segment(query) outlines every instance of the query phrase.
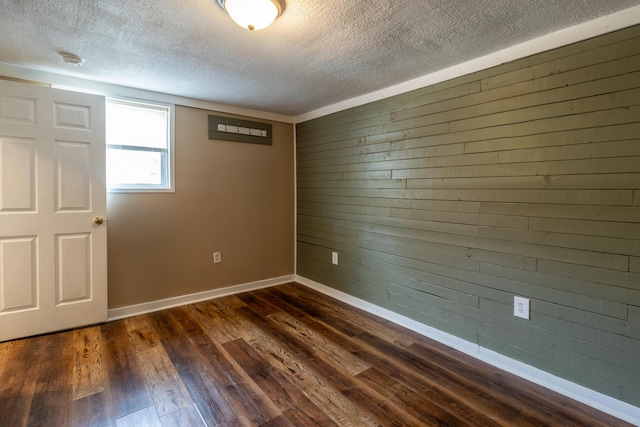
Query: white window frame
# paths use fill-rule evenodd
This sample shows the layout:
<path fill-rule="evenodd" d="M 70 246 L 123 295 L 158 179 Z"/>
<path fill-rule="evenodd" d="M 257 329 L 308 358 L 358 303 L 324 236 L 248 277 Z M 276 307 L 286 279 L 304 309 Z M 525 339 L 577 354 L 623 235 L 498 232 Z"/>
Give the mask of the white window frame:
<path fill-rule="evenodd" d="M 175 192 L 175 159 L 174 152 L 175 105 L 166 103 L 117 97 L 109 97 L 104 101 L 107 103 L 111 102 L 131 105 L 140 107 L 159 108 L 166 108 L 168 111 L 167 148 L 166 163 L 163 168 L 163 174 L 167 175 L 161 186 L 140 184 L 111 187 L 107 181 L 107 191 L 110 193 L 130 193 L 153 192 Z M 152 149 L 146 150 L 142 147 L 130 148 L 110 144 L 106 140 L 105 149 L 120 149 L 122 150 L 131 149 L 143 151 L 155 151 L 158 149 Z"/>

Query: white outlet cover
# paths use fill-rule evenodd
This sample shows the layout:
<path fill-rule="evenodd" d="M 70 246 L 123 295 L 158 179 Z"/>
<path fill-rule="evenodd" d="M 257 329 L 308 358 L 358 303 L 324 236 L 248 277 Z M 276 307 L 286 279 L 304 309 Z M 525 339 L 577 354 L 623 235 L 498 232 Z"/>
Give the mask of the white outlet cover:
<path fill-rule="evenodd" d="M 338 253 L 336 252 L 332 252 L 332 264 L 334 265 L 338 265 Z"/>
<path fill-rule="evenodd" d="M 514 316 L 529 320 L 530 318 L 530 299 L 521 297 L 517 296 L 514 296 Z"/>

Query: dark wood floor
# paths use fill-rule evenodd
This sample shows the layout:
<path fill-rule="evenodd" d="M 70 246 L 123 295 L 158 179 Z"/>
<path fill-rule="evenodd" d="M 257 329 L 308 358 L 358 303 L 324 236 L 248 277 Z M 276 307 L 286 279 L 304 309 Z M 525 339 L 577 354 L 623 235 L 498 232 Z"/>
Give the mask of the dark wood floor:
<path fill-rule="evenodd" d="M 454 350 L 296 284 L 290 284 L 112 322 L 103 325 L 0 344 L 0 426 L 373 426 L 619 426 L 627 424 L 466 356 Z"/>

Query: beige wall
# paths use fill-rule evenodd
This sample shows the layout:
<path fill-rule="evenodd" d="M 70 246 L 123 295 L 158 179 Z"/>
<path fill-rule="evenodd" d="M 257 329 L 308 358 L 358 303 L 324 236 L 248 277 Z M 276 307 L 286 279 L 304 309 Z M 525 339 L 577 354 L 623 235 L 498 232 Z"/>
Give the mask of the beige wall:
<path fill-rule="evenodd" d="M 175 120 L 175 193 L 112 193 L 108 195 L 108 249 L 109 307 L 114 308 L 294 274 L 294 158 L 292 125 L 273 122 L 273 145 L 269 146 L 207 139 L 207 115 L 221 113 L 177 106 Z M 222 252 L 222 263 L 214 265 L 212 257 L 214 251 Z"/>

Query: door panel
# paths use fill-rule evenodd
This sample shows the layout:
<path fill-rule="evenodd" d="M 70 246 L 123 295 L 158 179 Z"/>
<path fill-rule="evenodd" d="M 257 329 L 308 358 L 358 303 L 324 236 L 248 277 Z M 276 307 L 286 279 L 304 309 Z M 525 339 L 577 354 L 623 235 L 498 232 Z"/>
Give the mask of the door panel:
<path fill-rule="evenodd" d="M 36 256 L 36 236 L 0 240 L 0 313 L 29 310 L 37 307 Z"/>
<path fill-rule="evenodd" d="M 55 187 L 56 211 L 87 211 L 91 209 L 91 151 L 93 148 L 90 143 L 83 142 L 81 143 L 61 141 L 56 141 L 55 169 L 56 173 Z"/>
<path fill-rule="evenodd" d="M 104 124 L 104 97 L 57 90 L 19 83 L 0 81 L 0 341 L 106 321 L 107 314 L 106 247 L 106 223 L 97 226 L 92 219 L 106 216 Z"/>
<path fill-rule="evenodd" d="M 13 138 L 2 138 L 0 141 L 0 169 L 2 172 L 0 176 L 0 211 L 33 211 L 35 207 L 35 139 Z"/>
<path fill-rule="evenodd" d="M 91 235 L 87 233 L 72 235 L 56 235 L 57 244 L 56 263 L 57 272 L 56 277 L 57 299 L 56 304 L 61 304 L 89 300 L 91 297 L 91 273 L 89 269 L 90 265 Z"/>

